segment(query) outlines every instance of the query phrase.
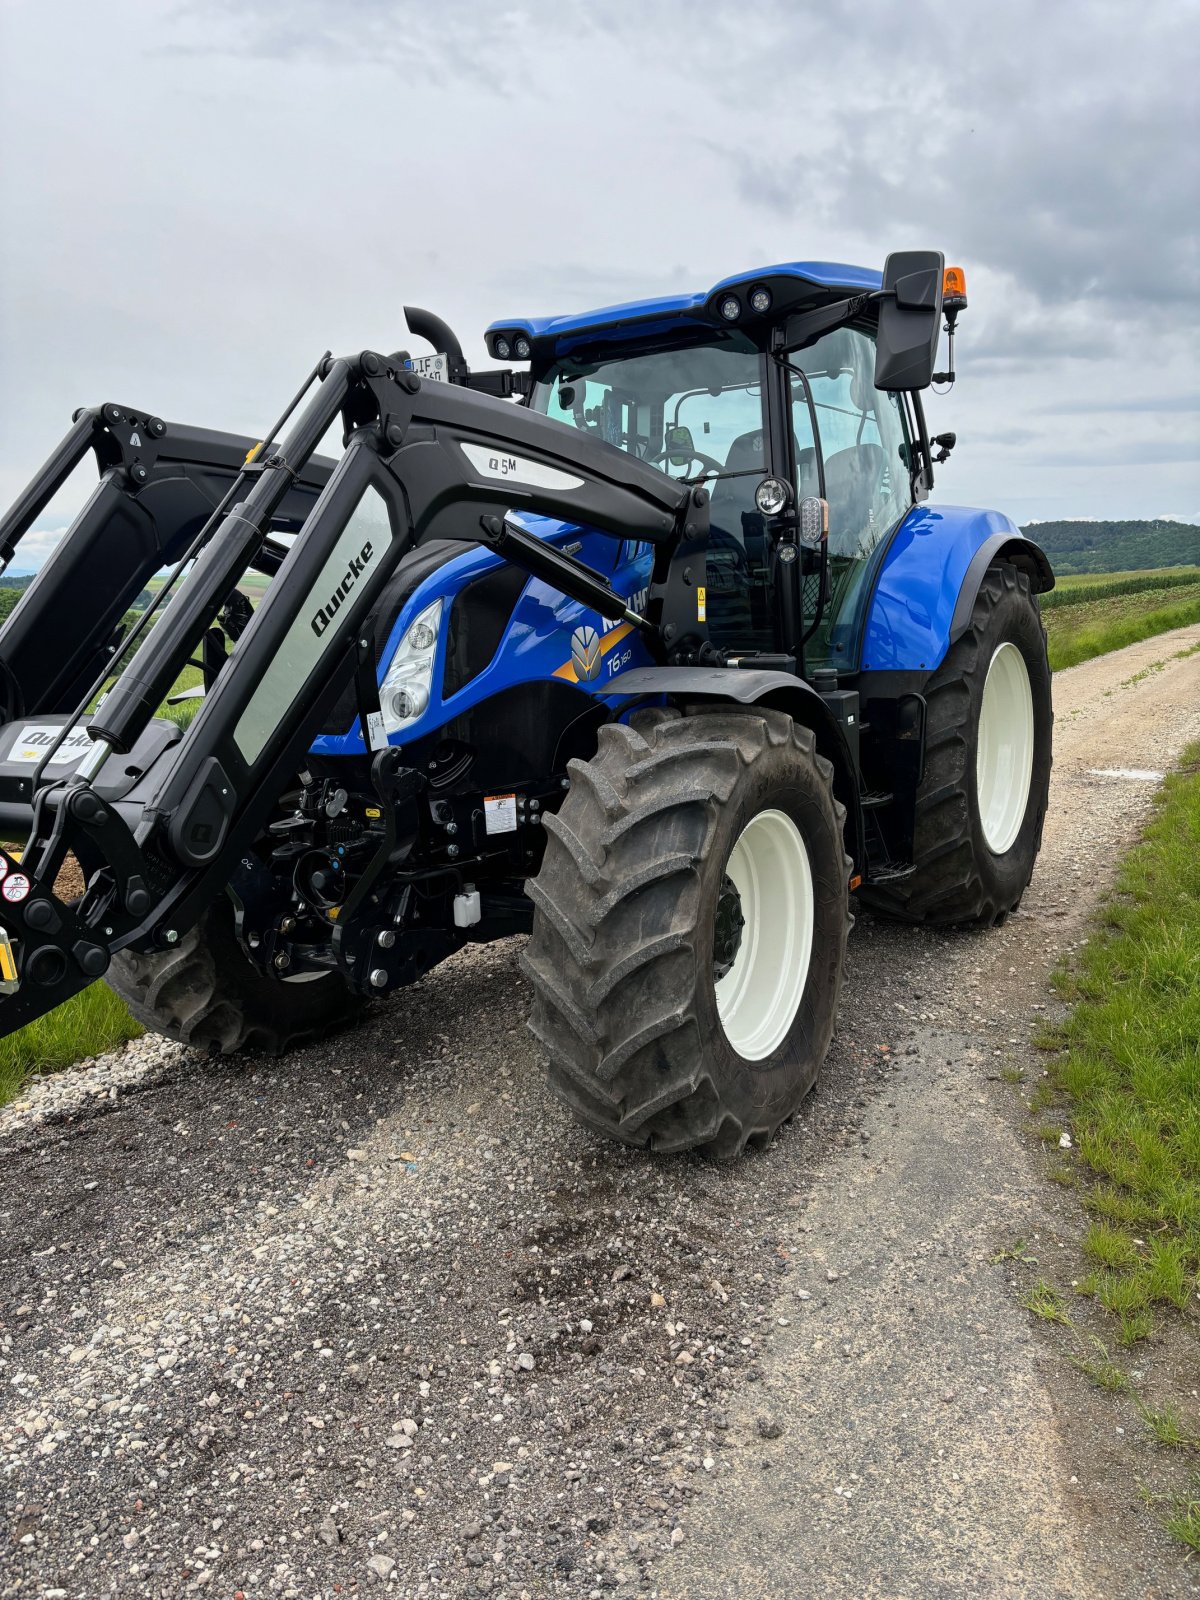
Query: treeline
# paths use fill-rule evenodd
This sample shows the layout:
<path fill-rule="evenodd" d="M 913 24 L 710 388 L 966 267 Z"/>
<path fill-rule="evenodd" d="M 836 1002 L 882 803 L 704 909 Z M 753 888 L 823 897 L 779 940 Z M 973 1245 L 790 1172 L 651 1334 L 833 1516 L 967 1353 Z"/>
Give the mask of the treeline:
<path fill-rule="evenodd" d="M 26 575 L 19 578 L 10 579 L 6 577 L 0 587 L 0 624 L 7 620 L 24 594 L 34 575 Z M 144 589 L 136 599 L 125 619 L 128 623 L 135 613 L 140 613 L 150 601 L 150 592 Z"/>
<path fill-rule="evenodd" d="M 1042 610 L 1076 606 L 1089 602 L 1118 596 L 1153 591 L 1200 587 L 1200 566 L 1194 572 L 1172 573 L 1147 572 L 1134 576 L 1085 584 L 1059 586 L 1038 598 Z"/>
<path fill-rule="evenodd" d="M 1164 520 L 1142 521 L 1125 520 L 1119 521 L 1050 521 L 1028 525 L 1021 531 L 1043 547 L 1059 575 L 1107 572 L 1122 572 L 1200 564 L 1200 526 Z"/>

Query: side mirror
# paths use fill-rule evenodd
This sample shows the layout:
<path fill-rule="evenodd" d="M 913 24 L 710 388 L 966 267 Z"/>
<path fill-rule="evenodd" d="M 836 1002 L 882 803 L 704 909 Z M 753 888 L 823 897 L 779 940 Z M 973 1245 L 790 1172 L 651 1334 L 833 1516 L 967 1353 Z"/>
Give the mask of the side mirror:
<path fill-rule="evenodd" d="M 670 464 L 676 467 L 686 467 L 695 457 L 693 436 L 689 427 L 683 425 L 667 427 L 665 431 L 665 453 Z"/>
<path fill-rule="evenodd" d="M 875 387 L 887 391 L 914 390 L 928 387 L 933 376 L 942 307 L 944 256 L 937 251 L 909 251 L 890 254 L 885 264 L 877 334 Z"/>

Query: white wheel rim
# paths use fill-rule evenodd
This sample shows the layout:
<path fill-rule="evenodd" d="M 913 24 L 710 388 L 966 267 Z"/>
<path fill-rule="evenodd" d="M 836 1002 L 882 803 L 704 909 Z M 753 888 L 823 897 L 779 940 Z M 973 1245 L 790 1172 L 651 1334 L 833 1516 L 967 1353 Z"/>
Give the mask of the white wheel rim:
<path fill-rule="evenodd" d="M 1024 658 L 1015 645 L 1005 642 L 998 646 L 991 659 L 983 691 L 977 739 L 976 786 L 981 826 L 988 848 L 999 856 L 1013 845 L 1024 819 L 1031 787 L 1034 741 L 1034 721 L 1032 691 Z"/>
<path fill-rule="evenodd" d="M 812 873 L 803 837 L 791 816 L 771 808 L 754 816 L 737 839 L 724 870 L 738 890 L 744 922 L 739 949 L 729 972 L 715 984 L 718 1015 L 729 1044 L 744 1058 L 755 1062 L 772 1054 L 791 1030 L 802 999 L 811 957 L 815 909 Z"/>

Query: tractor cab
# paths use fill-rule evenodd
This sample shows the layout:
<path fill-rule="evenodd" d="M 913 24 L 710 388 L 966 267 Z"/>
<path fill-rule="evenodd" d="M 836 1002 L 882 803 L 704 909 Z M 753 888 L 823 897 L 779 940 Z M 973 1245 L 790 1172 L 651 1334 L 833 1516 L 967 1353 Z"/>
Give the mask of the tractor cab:
<path fill-rule="evenodd" d="M 806 676 L 823 667 L 850 673 L 858 667 L 870 579 L 894 531 L 933 481 L 929 447 L 917 389 L 877 388 L 878 363 L 891 357 L 895 338 L 885 329 L 888 351 L 879 351 L 881 274 L 829 263 L 793 263 L 720 284 L 706 294 L 642 302 L 570 317 L 495 324 L 487 333 L 492 355 L 531 361 L 528 403 L 558 421 L 626 451 L 676 479 L 702 486 L 710 496 L 710 533 L 707 554 L 707 623 L 710 642 L 729 655 L 793 653 Z M 799 505 L 818 499 L 829 506 L 817 547 L 789 538 Z M 780 565 L 798 562 L 798 637 L 780 616 Z M 941 297 L 940 256 L 924 322 L 936 334 Z"/>

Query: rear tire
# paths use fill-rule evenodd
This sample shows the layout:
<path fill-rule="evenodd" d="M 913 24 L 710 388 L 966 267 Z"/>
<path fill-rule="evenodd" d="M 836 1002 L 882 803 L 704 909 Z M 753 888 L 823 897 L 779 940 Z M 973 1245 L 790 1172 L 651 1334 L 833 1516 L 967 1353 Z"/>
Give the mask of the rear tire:
<path fill-rule="evenodd" d="M 898 920 L 938 925 L 997 923 L 1018 906 L 1031 877 L 1041 841 L 1052 759 L 1051 679 L 1044 628 L 1027 576 L 1006 562 L 987 569 L 966 632 L 953 644 L 925 690 L 927 706 L 925 774 L 917 796 L 914 848 L 915 873 L 890 885 L 864 886 L 859 899 L 871 909 Z"/>
<path fill-rule="evenodd" d="M 229 1054 L 245 1048 L 274 1055 L 321 1037 L 354 1018 L 364 1004 L 335 973 L 297 982 L 276 981 L 257 971 L 244 955 L 236 936 L 232 902 L 223 894 L 195 927 L 188 931 L 172 949 L 150 954 L 121 953 L 114 957 L 106 979 L 134 1016 L 147 1029 L 210 1054 Z"/>
<path fill-rule="evenodd" d="M 684 717 L 672 712 L 642 712 L 633 726 L 605 725 L 593 760 L 571 763 L 572 786 L 558 814 L 546 816 L 547 845 L 541 872 L 528 888 L 536 913 L 523 964 L 535 990 L 530 1027 L 547 1052 L 552 1088 L 585 1125 L 630 1144 L 667 1152 L 697 1148 L 719 1159 L 732 1158 L 751 1140 L 763 1142 L 795 1111 L 815 1081 L 832 1036 L 850 923 L 841 809 L 832 796 L 832 767 L 816 754 L 813 734 L 780 712 L 718 707 Z"/>

